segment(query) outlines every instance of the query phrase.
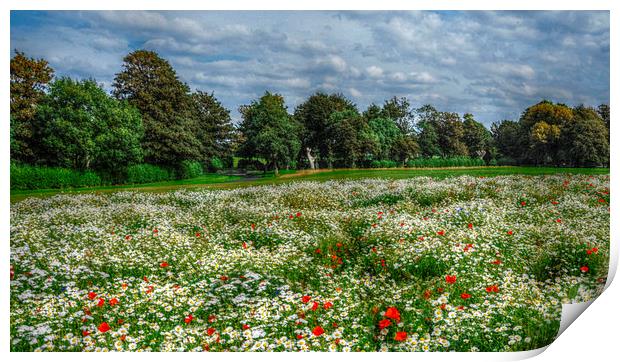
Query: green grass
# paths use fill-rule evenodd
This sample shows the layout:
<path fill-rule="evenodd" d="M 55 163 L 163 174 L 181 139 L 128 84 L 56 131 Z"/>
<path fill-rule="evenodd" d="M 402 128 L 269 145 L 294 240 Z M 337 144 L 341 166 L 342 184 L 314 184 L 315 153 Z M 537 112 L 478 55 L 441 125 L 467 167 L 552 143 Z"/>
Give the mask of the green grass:
<path fill-rule="evenodd" d="M 538 175 L 564 173 L 577 174 L 609 174 L 609 168 L 565 168 L 545 167 L 491 166 L 489 167 L 430 168 L 366 169 L 340 169 L 308 171 L 280 170 L 280 174 L 277 178 L 272 172 L 258 173 L 250 177 L 234 176 L 215 174 L 208 174 L 192 179 L 168 181 L 136 185 L 108 186 L 59 190 L 41 190 L 11 191 L 11 202 L 19 201 L 31 196 L 45 197 L 60 193 L 107 192 L 127 190 L 136 190 L 152 192 L 163 192 L 183 188 L 206 187 L 220 189 L 277 184 L 303 180 L 308 181 L 351 180 L 366 178 L 403 179 L 414 177 L 427 176 L 442 179 L 448 177 L 466 175 L 485 177 L 516 174 L 529 175 Z"/>

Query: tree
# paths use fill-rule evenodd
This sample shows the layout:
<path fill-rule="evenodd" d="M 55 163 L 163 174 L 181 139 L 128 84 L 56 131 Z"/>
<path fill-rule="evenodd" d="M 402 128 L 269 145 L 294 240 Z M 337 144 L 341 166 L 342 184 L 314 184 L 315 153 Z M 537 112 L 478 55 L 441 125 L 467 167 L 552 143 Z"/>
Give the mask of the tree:
<path fill-rule="evenodd" d="M 113 85 L 113 93 L 118 99 L 125 100 L 139 109 L 142 114 L 145 134 L 142 144 L 145 154 L 145 161 L 150 163 L 178 167 L 183 160 L 201 160 L 201 144 L 196 135 L 197 127 L 193 114 L 194 108 L 190 99 L 188 86 L 180 81 L 171 65 L 152 51 L 138 50 L 129 54 L 124 58 L 123 69 L 120 73 L 116 74 Z"/>
<path fill-rule="evenodd" d="M 416 127 L 418 131 L 418 142 L 422 156 L 429 157 L 439 156 L 441 152 L 439 145 L 438 135 L 435 126 L 438 123 L 439 113 L 432 105 L 425 105 L 415 110 L 416 118 Z"/>
<path fill-rule="evenodd" d="M 465 156 L 469 154 L 467 147 L 462 141 L 464 134 L 463 123 L 462 123 L 458 114 L 449 112 L 439 112 L 439 116 L 434 126 L 436 130 L 438 138 L 438 143 L 443 157 Z"/>
<path fill-rule="evenodd" d="M 61 78 L 50 84 L 49 93 L 42 100 L 37 110 L 36 119 L 37 136 L 41 138 L 43 150 L 40 157 L 40 162 L 52 166 L 59 166 L 82 170 L 93 170 L 102 171 L 119 178 L 128 166 L 142 161 L 142 153 L 140 142 L 143 132 L 141 117 L 138 110 L 124 102 L 112 98 L 92 80 L 77 81 L 69 78 Z"/>
<path fill-rule="evenodd" d="M 602 104 L 598 106 L 597 110 L 598 114 L 606 126 L 608 134 L 608 137 L 607 142 L 609 145 L 610 125 L 610 109 L 609 105 L 605 104 Z"/>
<path fill-rule="evenodd" d="M 571 108 L 563 104 L 556 104 L 546 100 L 544 100 L 526 109 L 519 120 L 523 134 L 529 136 L 529 146 L 527 150 L 525 159 L 537 164 L 542 163 L 553 163 L 557 165 L 561 162 L 562 145 L 560 142 L 561 134 L 564 128 L 569 125 L 573 118 L 573 112 Z"/>
<path fill-rule="evenodd" d="M 11 159 L 23 162 L 32 163 L 36 161 L 39 146 L 39 142 L 34 136 L 35 131 L 33 122 L 37 105 L 45 93 L 48 83 L 52 80 L 54 72 L 46 60 L 26 57 L 23 53 L 16 50 L 14 56 L 10 62 L 10 113 L 12 137 L 11 149 Z"/>
<path fill-rule="evenodd" d="M 393 159 L 399 162 L 402 166 L 411 158 L 419 157 L 418 156 L 421 152 L 420 146 L 413 135 L 400 134 L 392 146 L 391 154 Z"/>
<path fill-rule="evenodd" d="M 308 98 L 305 102 L 301 104 L 295 109 L 294 116 L 296 120 L 302 127 L 301 135 L 302 147 L 308 161 L 310 168 L 315 169 L 317 159 L 322 165 L 331 168 L 331 156 L 333 153 L 333 146 L 334 142 L 333 135 L 330 130 L 330 116 L 335 112 L 350 110 L 357 112 L 355 105 L 342 94 L 329 94 L 318 92 Z"/>
<path fill-rule="evenodd" d="M 491 137 L 490 133 L 483 124 L 480 123 L 475 120 L 472 114 L 468 113 L 464 115 L 463 128 L 463 141 L 469 152 L 470 157 L 484 158 L 489 151 Z"/>
<path fill-rule="evenodd" d="M 296 158 L 300 148 L 300 142 L 298 138 L 299 126 L 286 110 L 284 99 L 281 95 L 267 92 L 257 101 L 253 101 L 250 105 L 241 106 L 239 110 L 243 118 L 240 128 L 245 140 L 241 147 L 241 153 L 246 156 L 256 156 L 261 157 L 268 161 L 273 167 L 275 174 L 278 175 L 280 166 L 287 165 Z"/>
<path fill-rule="evenodd" d="M 333 149 L 335 158 L 341 162 L 341 164 L 347 167 L 354 168 L 371 159 L 378 149 L 378 138 L 364 118 L 357 112 L 350 109 L 345 111 L 332 113 L 330 119 L 335 141 Z"/>
<path fill-rule="evenodd" d="M 504 120 L 503 121 L 495 123 L 491 126 L 491 130 L 494 143 L 502 157 L 507 161 L 506 158 L 510 159 L 512 164 L 520 161 L 523 155 L 524 150 L 529 146 L 523 142 L 523 138 L 521 134 L 521 127 L 519 123 L 514 121 Z"/>
<path fill-rule="evenodd" d="M 217 100 L 213 94 L 197 91 L 191 95 L 195 110 L 195 115 L 197 130 L 196 136 L 201 144 L 202 162 L 208 162 L 213 158 L 218 158 L 223 159 L 231 156 L 232 152 L 233 134 L 234 128 L 231 121 L 230 112 Z"/>
<path fill-rule="evenodd" d="M 608 133 L 604 122 L 595 109 L 581 105 L 573 109 L 574 120 L 566 127 L 562 133 L 562 142 L 566 146 L 566 159 L 570 162 L 572 166 L 596 166 L 609 164 L 609 152 Z"/>
<path fill-rule="evenodd" d="M 399 98 L 394 97 L 385 102 L 381 111 L 381 116 L 387 118 L 392 119 L 403 134 L 409 134 L 413 133 L 414 129 L 413 121 L 414 119 L 413 113 L 410 108 L 410 104 L 406 97 Z"/>
<path fill-rule="evenodd" d="M 403 134 L 392 119 L 388 118 L 381 117 L 370 119 L 367 123 L 371 130 L 376 135 L 377 143 L 377 150 L 374 156 L 376 160 L 387 160 L 391 158 L 393 149 L 396 142 Z"/>

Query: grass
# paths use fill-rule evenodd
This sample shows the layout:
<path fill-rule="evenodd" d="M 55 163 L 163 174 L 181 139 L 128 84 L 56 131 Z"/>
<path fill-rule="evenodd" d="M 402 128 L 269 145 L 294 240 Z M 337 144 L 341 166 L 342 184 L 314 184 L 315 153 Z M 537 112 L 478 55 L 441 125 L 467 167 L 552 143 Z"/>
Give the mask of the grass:
<path fill-rule="evenodd" d="M 424 176 L 441 179 L 454 176 L 467 175 L 486 177 L 517 174 L 522 175 L 539 175 L 565 173 L 570 174 L 609 174 L 609 168 L 566 168 L 544 167 L 495 166 L 487 167 L 420 168 L 360 169 L 331 169 L 295 171 L 291 170 L 280 170 L 280 174 L 277 178 L 272 172 L 262 173 L 249 177 L 235 176 L 216 174 L 208 174 L 192 179 L 168 181 L 135 185 L 104 186 L 98 187 L 59 190 L 55 189 L 16 191 L 11 191 L 11 202 L 16 202 L 32 196 L 41 197 L 46 197 L 61 193 L 108 192 L 130 190 L 137 190 L 151 192 L 163 192 L 183 188 L 206 187 L 220 189 L 228 189 L 252 186 L 277 184 L 303 180 L 308 181 L 351 180 L 366 178 L 401 179 Z"/>

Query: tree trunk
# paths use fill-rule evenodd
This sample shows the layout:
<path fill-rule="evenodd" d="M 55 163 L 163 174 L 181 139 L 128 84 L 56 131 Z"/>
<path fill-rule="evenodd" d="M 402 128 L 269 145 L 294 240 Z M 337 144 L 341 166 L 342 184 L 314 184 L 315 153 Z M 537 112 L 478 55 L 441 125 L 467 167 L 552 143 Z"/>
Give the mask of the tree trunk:
<path fill-rule="evenodd" d="M 277 161 L 274 161 L 274 172 L 275 176 L 278 176 L 279 173 Z"/>
<path fill-rule="evenodd" d="M 311 169 L 315 169 L 315 158 L 313 155 L 312 157 L 311 150 L 312 152 L 311 148 L 307 147 L 306 148 L 306 155 L 308 159 L 310 166 Z"/>

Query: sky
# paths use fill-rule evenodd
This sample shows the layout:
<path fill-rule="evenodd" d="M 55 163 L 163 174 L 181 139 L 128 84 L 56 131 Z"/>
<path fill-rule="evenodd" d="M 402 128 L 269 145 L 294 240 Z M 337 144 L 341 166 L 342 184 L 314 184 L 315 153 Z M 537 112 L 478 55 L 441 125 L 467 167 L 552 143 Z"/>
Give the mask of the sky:
<path fill-rule="evenodd" d="M 180 79 L 194 89 L 213 93 L 230 110 L 234 121 L 239 121 L 238 107 L 260 97 L 266 90 L 284 95 L 290 113 L 309 96 L 317 91 L 344 93 L 363 111 L 370 103 L 381 104 L 392 96 L 407 97 L 414 107 L 430 104 L 443 111 L 474 114 L 475 118 L 488 126 L 493 122 L 505 119 L 516 120 L 526 107 L 544 99 L 571 105 L 609 103 L 610 85 L 609 11 L 438 11 L 335 12 L 297 11 L 11 11 L 11 49 L 25 52 L 27 56 L 47 59 L 58 76 L 95 79 L 109 92 L 115 74 L 121 70 L 123 56 L 137 49 L 153 50 L 172 64 Z"/>

